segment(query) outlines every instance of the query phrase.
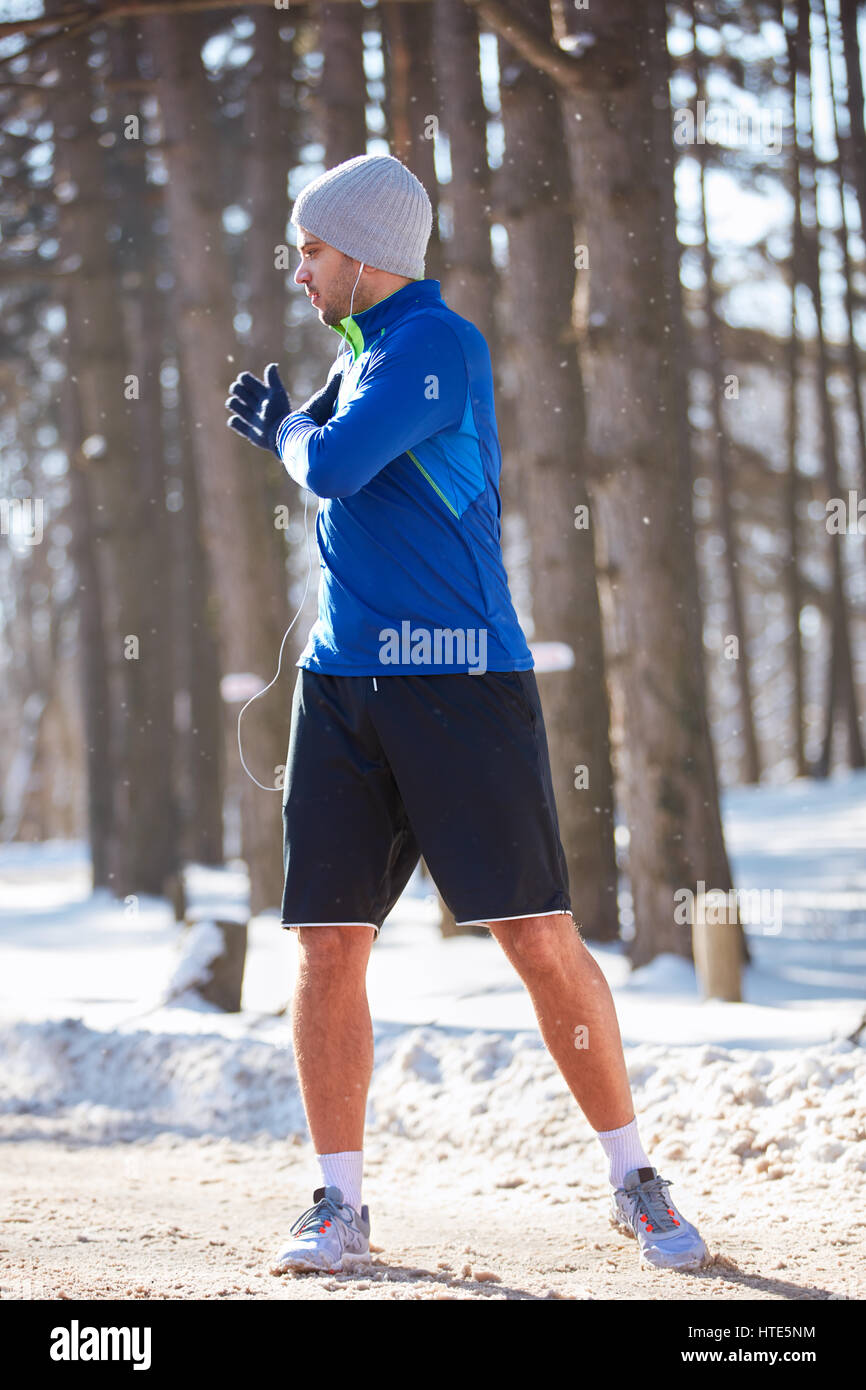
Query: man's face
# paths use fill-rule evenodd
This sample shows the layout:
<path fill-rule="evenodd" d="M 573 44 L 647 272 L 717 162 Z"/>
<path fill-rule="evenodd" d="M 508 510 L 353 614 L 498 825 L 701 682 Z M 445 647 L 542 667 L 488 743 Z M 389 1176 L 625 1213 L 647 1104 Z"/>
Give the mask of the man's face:
<path fill-rule="evenodd" d="M 323 323 L 330 326 L 337 326 L 342 318 L 348 316 L 351 302 L 354 313 L 368 306 L 363 301 L 364 296 L 361 281 L 356 287 L 353 301 L 352 293 L 361 263 L 299 228 L 297 245 L 301 260 L 294 277 L 295 283 L 301 285 Z"/>

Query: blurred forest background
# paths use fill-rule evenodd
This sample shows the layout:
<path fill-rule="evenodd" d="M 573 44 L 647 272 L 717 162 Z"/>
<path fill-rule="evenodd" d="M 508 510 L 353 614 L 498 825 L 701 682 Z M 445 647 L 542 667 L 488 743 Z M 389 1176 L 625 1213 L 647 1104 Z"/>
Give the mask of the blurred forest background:
<path fill-rule="evenodd" d="M 0 8 L 0 840 L 88 839 L 95 887 L 119 896 L 173 892 L 183 865 L 243 857 L 250 870 L 252 911 L 279 906 L 282 882 L 280 798 L 257 789 L 239 767 L 235 725 L 240 704 L 272 677 L 282 635 L 303 595 L 308 565 L 301 490 L 226 428 L 226 388 L 237 373 L 276 360 L 295 403 L 323 382 L 337 345 L 291 280 L 298 261 L 287 223 L 293 197 L 323 169 L 361 152 L 397 154 L 425 183 L 436 211 L 427 267 L 453 309 L 478 324 L 492 348 L 503 455 L 503 550 L 518 614 L 539 656 L 539 679 L 575 910 L 590 941 L 626 937 L 635 964 L 692 947 L 672 915 L 672 893 L 683 885 L 732 886 L 719 811 L 719 788 L 863 768 L 866 690 L 866 426 L 863 400 L 866 186 L 861 14 L 854 0 L 590 0 L 392 0 L 301 4 L 145 0 L 7 1 Z M 244 757 L 261 782 L 280 787 L 296 660 L 315 615 L 316 554 L 312 582 L 287 645 L 281 682 L 243 716 Z M 571 649 L 573 664 L 544 670 L 550 643 Z"/>

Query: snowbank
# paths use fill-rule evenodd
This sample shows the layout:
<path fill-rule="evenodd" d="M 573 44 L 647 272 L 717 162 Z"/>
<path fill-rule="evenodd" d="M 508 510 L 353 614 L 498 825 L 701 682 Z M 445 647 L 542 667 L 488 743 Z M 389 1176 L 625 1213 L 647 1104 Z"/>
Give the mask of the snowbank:
<path fill-rule="evenodd" d="M 144 1139 L 166 1130 L 187 1137 L 207 1135 L 243 1140 L 307 1135 L 287 1027 L 273 1039 L 230 1038 L 217 1034 L 177 1035 L 149 1031 L 101 1032 L 69 1018 L 40 1024 L 24 1021 L 0 1029 L 5 1066 L 0 1081 L 0 1136 L 40 1135 L 91 1142 Z M 628 1050 L 628 1067 L 643 1137 L 657 1159 L 709 1163 L 720 1175 L 782 1178 L 795 1168 L 822 1187 L 830 1169 L 866 1173 L 866 1050 L 842 1041 L 796 1054 L 715 1047 L 683 1048 L 642 1045 Z M 591 1134 L 537 1034 L 468 1033 L 425 1027 L 380 1036 L 369 1106 L 369 1135 L 391 1134 L 456 1151 L 475 1166 L 480 1152 L 501 1168 L 500 1182 L 549 1184 L 572 1160 L 576 1140 Z"/>

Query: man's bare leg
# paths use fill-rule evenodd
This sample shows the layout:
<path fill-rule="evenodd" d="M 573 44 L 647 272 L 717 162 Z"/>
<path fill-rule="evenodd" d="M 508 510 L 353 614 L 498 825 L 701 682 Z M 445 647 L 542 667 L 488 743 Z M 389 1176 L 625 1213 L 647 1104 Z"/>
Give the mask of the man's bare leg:
<path fill-rule="evenodd" d="M 523 980 L 532 1000 L 544 1041 L 592 1128 L 597 1132 L 610 1164 L 609 1178 L 614 1191 L 611 1218 L 621 1229 L 630 1230 L 639 1244 L 642 1262 L 652 1267 L 673 1270 L 696 1270 L 709 1261 L 708 1249 L 697 1228 L 678 1211 L 665 1180 L 654 1169 L 640 1143 L 613 1000 L 603 974 L 585 946 L 569 913 L 487 923 Z M 575 1030 L 582 1025 L 586 1030 L 585 1045 L 575 1046 Z M 631 1175 L 631 1187 L 620 1186 Z"/>
<path fill-rule="evenodd" d="M 610 1131 L 629 1124 L 635 1115 L 614 1004 L 605 976 L 585 946 L 570 914 L 560 913 L 487 924 L 528 989 L 545 1043 L 593 1130 Z M 574 1031 L 582 1024 L 585 1034 Z"/>
<path fill-rule="evenodd" d="M 313 1144 L 318 1155 L 362 1150 L 367 1097 L 373 1066 L 373 1032 L 365 984 L 366 971 L 374 935 L 373 928 L 353 923 L 340 926 L 321 925 L 298 928 L 299 968 L 292 1005 L 293 1040 L 301 1092 Z"/>

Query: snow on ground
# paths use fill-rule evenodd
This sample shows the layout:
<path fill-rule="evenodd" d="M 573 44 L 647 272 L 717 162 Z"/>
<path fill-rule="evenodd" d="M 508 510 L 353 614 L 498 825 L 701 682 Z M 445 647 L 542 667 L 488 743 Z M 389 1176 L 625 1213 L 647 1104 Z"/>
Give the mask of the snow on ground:
<path fill-rule="evenodd" d="M 591 946 L 614 991 L 643 1140 L 689 1216 L 701 1212 L 719 1258 L 707 1280 L 677 1297 L 862 1297 L 864 1283 L 863 1221 L 839 1230 L 837 1212 L 861 1206 L 866 1184 L 866 1049 L 847 1040 L 866 1011 L 866 778 L 861 774 L 824 783 L 738 790 L 724 797 L 726 833 L 738 888 L 781 889 L 784 911 L 781 931 L 752 927 L 742 1005 L 700 1000 L 692 966 L 678 957 L 663 957 L 633 973 L 620 946 Z M 296 940 L 268 913 L 251 922 L 242 1012 L 229 1016 L 169 992 L 187 970 L 189 935 L 162 901 L 89 895 L 89 864 L 81 846 L 56 844 L 0 848 L 0 1131 L 19 1216 L 5 1218 L 1 1249 L 18 1273 L 0 1296 L 22 1296 L 42 1218 L 49 1226 L 85 1198 L 62 1181 L 71 1162 L 87 1191 L 88 1175 L 103 1174 L 94 1203 L 108 1213 L 120 1198 L 109 1190 L 113 1170 L 129 1199 L 159 1178 L 160 1203 L 170 1202 L 168 1183 L 198 1173 L 173 1226 L 210 1198 L 201 1185 L 230 1177 L 226 1163 L 247 1163 L 263 1182 L 231 1200 L 261 1202 L 269 1192 L 271 1219 L 284 1222 L 306 1205 L 316 1179 L 293 1062 L 287 1004 L 293 988 Z M 346 1296 L 387 1296 L 666 1297 L 634 1288 L 633 1250 L 603 1226 L 604 1167 L 598 1146 L 541 1041 L 527 994 L 493 940 L 479 937 L 439 938 L 434 902 L 417 876 L 373 947 L 368 982 L 376 1039 L 376 1064 L 368 1114 L 368 1199 L 375 1213 L 395 1190 L 432 1252 L 438 1238 L 428 1210 L 422 1219 L 412 1192 L 432 1193 L 476 1234 L 481 1209 L 507 1291 L 459 1273 L 462 1245 L 451 1240 L 450 1270 L 410 1271 L 419 1234 L 385 1228 L 403 1274 L 374 1271 L 369 1283 L 335 1283 Z M 164 1296 L 323 1297 L 322 1282 L 258 1281 L 269 1242 L 266 1207 L 256 1206 L 262 1237 L 246 1249 L 250 1286 L 228 1283 L 208 1244 L 189 1283 L 165 1284 Z M 76 1235 L 64 1263 L 40 1266 L 49 1283 L 105 1297 L 134 1296 L 117 1213 L 100 1228 L 117 1244 L 107 1265 L 86 1248 L 96 1235 Z M 244 877 L 238 866 L 188 876 L 195 904 L 223 908 L 243 901 Z M 509 1219 L 531 1224 L 544 1216 L 530 1268 L 509 1248 Z M 574 1224 L 577 1197 L 592 1203 L 593 1241 Z M 167 1279 L 172 1266 L 152 1257 L 147 1288 Z M 772 1269 L 790 1267 L 799 1280 L 768 1279 L 765 1255 L 773 1249 Z M 151 1221 L 150 1241 L 174 1241 L 169 1225 Z M 560 1248 L 563 1203 L 568 1209 L 566 1259 Z"/>

